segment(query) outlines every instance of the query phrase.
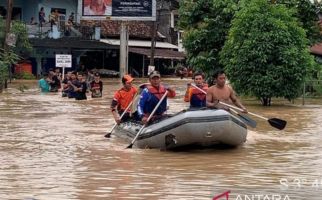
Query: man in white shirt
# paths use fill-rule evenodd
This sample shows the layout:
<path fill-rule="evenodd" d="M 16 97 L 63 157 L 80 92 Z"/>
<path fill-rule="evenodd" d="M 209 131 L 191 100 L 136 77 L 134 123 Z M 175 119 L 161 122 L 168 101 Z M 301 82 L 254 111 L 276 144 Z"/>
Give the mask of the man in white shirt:
<path fill-rule="evenodd" d="M 91 0 L 91 2 L 90 4 L 85 6 L 84 9 L 84 15 L 111 15 L 112 11 L 111 2 L 110 0 L 106 1 L 107 0 Z"/>

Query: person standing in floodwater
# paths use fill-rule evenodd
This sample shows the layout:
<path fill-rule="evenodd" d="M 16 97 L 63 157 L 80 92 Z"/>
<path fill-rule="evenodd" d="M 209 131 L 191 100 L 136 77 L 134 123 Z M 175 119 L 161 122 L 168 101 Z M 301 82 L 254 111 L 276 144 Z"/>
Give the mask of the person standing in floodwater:
<path fill-rule="evenodd" d="M 41 91 L 41 92 L 45 92 L 45 93 L 50 91 L 50 86 L 48 82 L 49 81 L 48 74 L 46 73 L 44 73 L 42 78 L 38 81 L 38 85 Z"/>

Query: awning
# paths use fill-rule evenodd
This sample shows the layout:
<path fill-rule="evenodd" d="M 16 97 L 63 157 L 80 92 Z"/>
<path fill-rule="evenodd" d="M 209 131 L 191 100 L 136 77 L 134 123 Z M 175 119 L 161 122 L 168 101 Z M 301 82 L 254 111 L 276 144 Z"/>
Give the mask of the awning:
<path fill-rule="evenodd" d="M 128 42 L 128 46 L 131 47 L 151 47 L 151 41 L 137 40 L 129 40 Z M 174 45 L 170 43 L 164 42 L 156 42 L 156 48 L 161 48 L 174 49 L 178 49 L 178 46 Z M 100 41 L 110 45 L 119 46 L 120 44 L 120 40 L 118 39 L 101 39 Z"/>
<path fill-rule="evenodd" d="M 181 60 L 185 59 L 185 54 L 182 52 L 175 51 L 171 50 L 161 49 L 155 49 L 155 51 L 154 58 L 171 59 L 177 60 Z M 129 52 L 140 54 L 149 57 L 151 56 L 151 49 L 149 48 L 138 48 L 130 47 L 129 50 Z"/>
<path fill-rule="evenodd" d="M 117 49 L 117 47 L 112 46 L 102 42 L 94 40 L 83 40 L 78 38 L 68 37 L 64 37 L 62 38 L 57 39 L 45 38 L 30 38 L 29 40 L 33 47 L 56 48 L 63 48 L 65 49 L 69 48 L 86 49 Z"/>

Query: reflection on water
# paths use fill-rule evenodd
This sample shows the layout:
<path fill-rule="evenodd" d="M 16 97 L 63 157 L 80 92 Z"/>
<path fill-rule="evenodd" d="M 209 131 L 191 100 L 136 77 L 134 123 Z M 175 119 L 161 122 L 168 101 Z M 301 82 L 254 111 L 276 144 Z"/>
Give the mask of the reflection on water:
<path fill-rule="evenodd" d="M 272 200 L 272 194 L 280 195 L 283 200 L 287 194 L 290 199 L 320 199 L 322 192 L 322 177 L 320 167 L 322 163 L 321 148 L 322 133 L 320 126 L 322 119 L 322 110 L 320 105 L 310 106 L 279 105 L 266 108 L 262 107 L 251 101 L 245 103 L 250 111 L 268 117 L 276 117 L 287 120 L 288 124 L 285 130 L 280 131 L 270 126 L 267 121 L 252 117 L 258 124 L 257 128 L 249 130 L 248 141 L 243 146 L 233 149 L 197 149 L 177 152 L 153 150 L 125 149 L 128 144 L 121 139 L 114 137 L 107 139 L 102 136 L 113 126 L 114 122 L 109 111 L 109 105 L 114 91 L 121 86 L 115 80 L 106 80 L 103 99 L 90 99 L 86 101 L 79 101 L 63 98 L 58 94 L 39 94 L 35 82 L 26 83 L 29 89 L 24 92 L 11 88 L 0 95 L 0 199 L 25 199 L 29 198 L 42 199 L 150 199 L 211 199 L 214 195 L 230 190 L 230 199 L 238 199 L 238 195 L 243 198 L 253 195 L 266 195 Z M 179 96 L 170 102 L 170 112 L 178 112 L 188 105 L 182 101 L 187 80 L 169 79 L 166 81 L 176 86 Z M 137 85 L 144 80 L 138 80 Z"/>

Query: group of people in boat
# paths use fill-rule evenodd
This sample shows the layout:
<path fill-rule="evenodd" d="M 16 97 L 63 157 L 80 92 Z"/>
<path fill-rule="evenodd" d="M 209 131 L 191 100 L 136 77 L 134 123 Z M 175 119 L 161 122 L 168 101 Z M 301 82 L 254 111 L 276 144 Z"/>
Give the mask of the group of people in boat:
<path fill-rule="evenodd" d="M 63 78 L 58 67 L 54 70 L 50 69 L 48 75 L 47 73 L 43 74 L 43 78 L 39 80 L 38 84 L 42 92 L 55 92 L 62 91 L 62 97 L 74 98 L 77 100 L 87 100 L 87 93 L 91 93 L 91 98 L 97 98 L 102 97 L 103 83 L 100 79 L 100 74 L 96 72 L 90 71 L 85 75 L 85 74 L 81 72 L 71 71 L 67 72 Z"/>
<path fill-rule="evenodd" d="M 113 99 L 111 103 L 111 111 L 117 124 L 131 120 L 141 121 L 144 125 L 167 117 L 166 113 L 167 109 L 167 98 L 174 98 L 176 93 L 174 88 L 161 83 L 161 76 L 158 71 L 154 71 L 149 74 L 149 83 L 142 84 L 138 89 L 132 84 L 134 79 L 131 75 L 124 75 L 122 78 L 122 87 L 114 93 Z M 247 109 L 241 103 L 232 87 L 226 83 L 226 76 L 224 70 L 217 70 L 213 76 L 214 84 L 210 88 L 205 81 L 205 75 L 201 72 L 195 72 L 192 77 L 193 82 L 187 84 L 187 88 L 184 97 L 184 102 L 190 102 L 190 109 L 196 109 L 205 107 L 229 110 L 228 107 L 219 102 L 232 103 L 243 110 L 244 113 L 247 113 Z M 60 72 L 58 67 L 56 70 L 49 70 L 49 74 L 44 74 L 44 77 L 38 82 L 42 92 L 57 92 L 61 87 L 62 97 L 74 98 L 77 100 L 82 100 L 87 99 L 86 93 L 90 91 L 92 99 L 102 97 L 103 83 L 100 79 L 100 74 L 89 71 L 85 77 L 84 73 L 71 71 L 66 74 L 63 80 Z M 153 114 L 150 118 L 151 112 Z"/>
<path fill-rule="evenodd" d="M 161 76 L 158 71 L 154 71 L 149 74 L 149 83 L 143 84 L 138 88 L 134 87 L 132 83 L 134 79 L 129 75 L 125 75 L 122 79 L 123 87 L 115 92 L 111 105 L 111 111 L 117 124 L 133 119 L 137 121 L 141 121 L 142 124 L 147 124 L 166 117 L 167 103 L 167 97 L 172 98 L 176 96 L 174 88 L 161 83 Z M 214 84 L 210 88 L 205 81 L 205 75 L 201 72 L 195 72 L 192 78 L 194 83 L 188 83 L 186 92 L 184 98 L 184 102 L 190 102 L 190 108 L 195 109 L 205 107 L 229 110 L 227 106 L 220 104 L 220 102 L 228 103 L 232 103 L 243 110 L 244 113 L 247 113 L 247 109 L 245 108 L 237 97 L 235 92 L 231 86 L 226 83 L 226 76 L 224 70 L 218 70 L 213 74 Z M 162 100 L 159 105 L 157 104 Z M 152 112 L 153 114 L 149 119 Z"/>

